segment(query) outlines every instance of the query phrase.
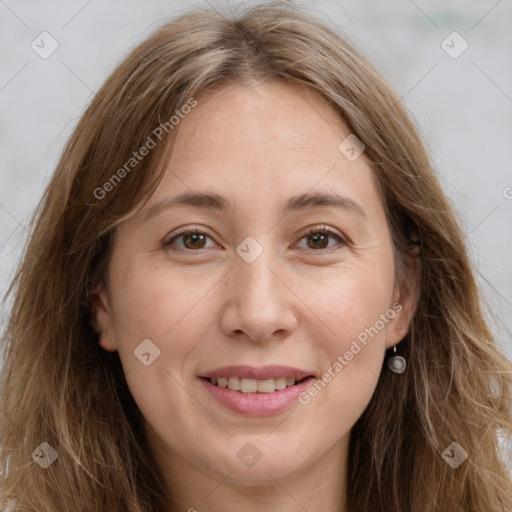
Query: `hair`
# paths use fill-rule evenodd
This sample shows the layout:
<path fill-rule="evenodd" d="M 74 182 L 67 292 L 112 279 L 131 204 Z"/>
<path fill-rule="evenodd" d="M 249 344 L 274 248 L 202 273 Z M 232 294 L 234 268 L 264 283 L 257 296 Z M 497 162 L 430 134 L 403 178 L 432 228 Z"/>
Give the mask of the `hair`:
<path fill-rule="evenodd" d="M 383 370 L 371 400 L 351 431 L 347 477 L 347 507 L 350 512 L 417 511 L 505 512 L 512 510 L 512 484 L 499 441 L 512 433 L 511 401 L 512 365 L 496 344 L 487 324 L 463 234 L 454 210 L 442 189 L 414 122 L 396 95 L 363 56 L 330 25 L 304 9 L 277 2 L 255 5 L 237 14 L 198 6 L 166 23 L 130 52 L 97 92 L 73 132 L 30 223 L 30 232 L 18 267 L 4 299 L 14 298 L 2 340 L 3 360 L 0 426 L 0 507 L 10 502 L 12 510 L 122 512 L 161 512 L 169 506 L 163 480 L 144 438 L 141 414 L 129 391 L 118 354 L 99 348 L 98 335 L 91 325 L 92 305 L 89 293 L 96 283 L 104 282 L 114 228 L 142 208 L 164 175 L 177 130 L 167 130 L 164 138 L 118 182 L 112 179 L 158 127 L 198 95 L 228 85 L 279 81 L 316 92 L 330 104 L 351 132 L 361 140 L 383 199 L 391 232 L 398 280 L 407 282 L 406 258 L 414 256 L 422 263 L 418 301 L 409 331 L 399 346 L 409 366 L 402 376 Z M 58 459 L 45 470 L 36 463 L 32 453 L 45 441 L 58 453 Z M 468 459 L 453 469 L 441 454 L 454 441 L 468 453 Z"/>

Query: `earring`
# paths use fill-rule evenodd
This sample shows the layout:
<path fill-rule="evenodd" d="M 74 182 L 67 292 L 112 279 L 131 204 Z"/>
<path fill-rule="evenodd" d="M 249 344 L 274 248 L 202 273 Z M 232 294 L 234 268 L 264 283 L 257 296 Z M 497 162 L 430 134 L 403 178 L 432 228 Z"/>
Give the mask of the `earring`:
<path fill-rule="evenodd" d="M 406 367 L 406 361 L 404 357 L 397 355 L 396 354 L 396 344 L 393 349 L 394 355 L 388 359 L 388 366 L 392 371 L 396 373 L 401 374 L 405 371 Z"/>

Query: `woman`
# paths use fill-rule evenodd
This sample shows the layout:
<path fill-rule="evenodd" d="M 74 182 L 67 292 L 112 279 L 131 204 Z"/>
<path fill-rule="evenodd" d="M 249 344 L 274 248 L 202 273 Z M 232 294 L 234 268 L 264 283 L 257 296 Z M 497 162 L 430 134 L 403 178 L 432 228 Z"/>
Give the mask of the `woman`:
<path fill-rule="evenodd" d="M 207 9 L 190 12 L 165 25 L 130 53 L 98 92 L 71 137 L 37 211 L 23 261 L 10 289 L 15 299 L 5 337 L 1 408 L 1 503 L 12 510 L 139 511 L 299 511 L 380 512 L 511 511 L 512 484 L 498 441 L 511 433 L 511 363 L 499 351 L 485 322 L 463 237 L 416 130 L 399 100 L 365 59 L 329 27 L 307 13 L 278 3 L 254 7 L 235 19 Z"/>

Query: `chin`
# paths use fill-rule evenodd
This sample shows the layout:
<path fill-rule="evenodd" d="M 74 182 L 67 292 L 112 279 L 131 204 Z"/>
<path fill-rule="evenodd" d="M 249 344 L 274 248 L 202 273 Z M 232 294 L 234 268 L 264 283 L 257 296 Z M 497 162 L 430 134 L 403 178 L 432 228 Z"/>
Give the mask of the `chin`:
<path fill-rule="evenodd" d="M 216 459 L 216 471 L 225 475 L 229 475 L 229 479 L 247 485 L 257 485 L 270 484 L 275 485 L 275 479 L 285 479 L 295 473 L 300 472 L 304 464 L 303 460 L 296 460 L 289 456 L 286 457 L 278 456 L 274 453 L 262 454 L 259 460 L 256 459 L 244 461 L 244 451 L 239 459 L 236 452 L 230 452 L 226 454 L 225 463 L 219 468 L 219 458 Z"/>

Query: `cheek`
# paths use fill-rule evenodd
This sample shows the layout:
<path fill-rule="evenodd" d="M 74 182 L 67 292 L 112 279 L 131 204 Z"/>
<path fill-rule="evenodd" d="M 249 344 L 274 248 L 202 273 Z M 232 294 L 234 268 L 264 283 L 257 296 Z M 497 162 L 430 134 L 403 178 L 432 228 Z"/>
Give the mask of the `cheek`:
<path fill-rule="evenodd" d="M 204 310 L 205 294 L 215 283 L 192 286 L 173 272 L 155 268 L 150 271 L 145 272 L 140 264 L 123 269 L 116 278 L 116 300 L 114 306 L 115 330 L 119 353 L 125 372 L 144 370 L 144 379 L 152 378 L 152 372 L 159 368 L 167 370 L 181 378 L 180 374 L 195 348 L 201 343 L 211 319 Z M 148 349 L 144 353 L 150 352 L 149 359 L 155 361 L 146 367 L 136 356 L 143 341 Z"/>
<path fill-rule="evenodd" d="M 360 341 L 364 341 L 365 335 L 370 329 L 372 334 L 369 338 L 375 340 L 374 345 L 378 345 L 385 337 L 386 328 L 389 323 L 389 317 L 384 323 L 381 319 L 389 309 L 393 290 L 393 267 L 392 260 L 384 255 L 379 261 L 371 265 L 366 264 L 354 265 L 349 268 L 338 270 L 315 284 L 313 293 L 309 293 L 310 308 L 322 322 L 328 335 L 323 338 L 324 347 L 334 359 L 339 355 L 350 349 L 351 342 L 359 337 Z M 376 324 L 377 334 L 374 330 Z"/>
<path fill-rule="evenodd" d="M 326 334 L 322 336 L 317 336 L 317 347 L 322 349 L 324 366 L 321 378 L 304 393 L 301 402 L 307 404 L 316 401 L 315 407 L 319 407 L 327 417 L 336 417 L 336 429 L 350 429 L 361 414 L 370 400 L 376 387 L 381 370 L 385 352 L 386 331 L 395 314 L 389 302 L 392 295 L 393 281 L 393 273 L 392 260 L 383 258 L 378 264 L 348 270 L 317 291 L 324 290 L 321 294 L 315 293 L 314 305 L 310 308 L 321 318 Z"/>
<path fill-rule="evenodd" d="M 202 413 L 184 391 L 190 368 L 193 364 L 212 319 L 204 307 L 207 302 L 204 297 L 207 289 L 203 286 L 192 287 L 183 283 L 179 278 L 170 272 L 155 271 L 148 275 L 129 273 L 131 279 L 126 279 L 119 294 L 115 307 L 118 322 L 116 329 L 119 355 L 130 392 L 145 418 L 153 425 L 169 425 L 169 410 L 180 410 L 183 421 L 188 417 L 192 419 Z M 145 344 L 145 349 L 140 351 L 141 343 Z M 149 353 L 145 358 L 140 356 Z"/>
<path fill-rule="evenodd" d="M 117 298 L 114 309 L 120 323 L 134 336 L 153 337 L 158 340 L 165 340 L 173 336 L 176 331 L 180 329 L 183 322 L 187 322 L 188 313 L 199 306 L 208 288 L 208 281 L 203 279 L 199 274 L 194 284 L 174 269 L 152 263 L 147 263 L 144 258 L 139 257 L 128 263 L 116 276 Z"/>

